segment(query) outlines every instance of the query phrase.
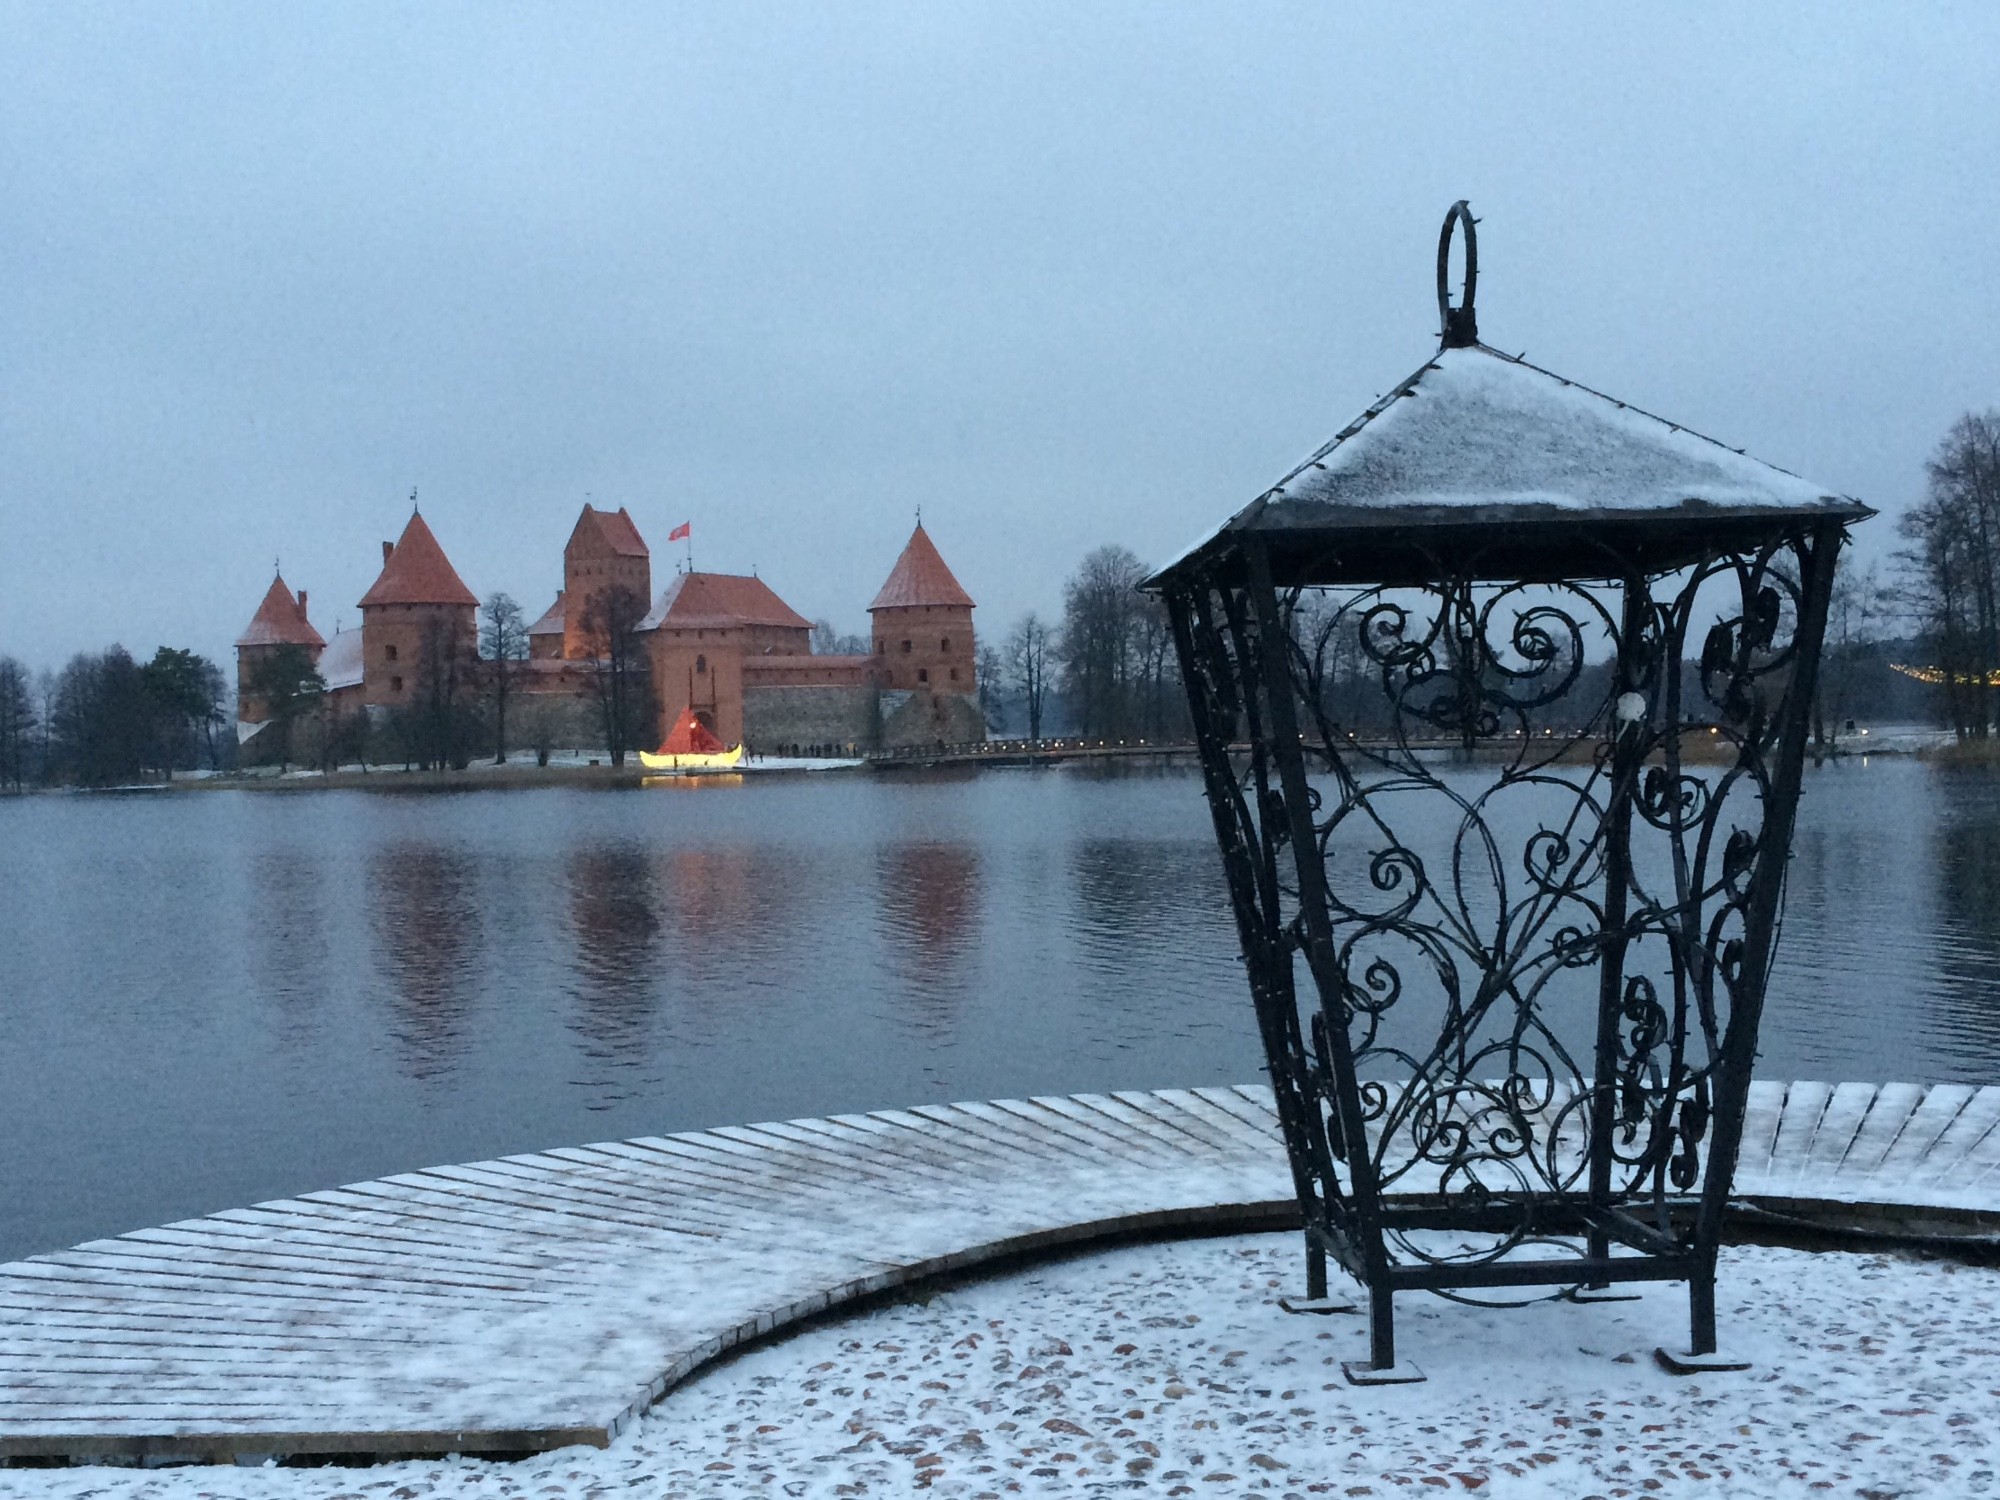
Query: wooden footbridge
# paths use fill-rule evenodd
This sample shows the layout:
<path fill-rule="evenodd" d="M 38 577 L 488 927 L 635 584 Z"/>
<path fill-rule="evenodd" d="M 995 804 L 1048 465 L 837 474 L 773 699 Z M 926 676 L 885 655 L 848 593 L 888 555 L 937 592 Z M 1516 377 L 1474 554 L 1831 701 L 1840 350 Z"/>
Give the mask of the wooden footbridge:
<path fill-rule="evenodd" d="M 605 1442 L 676 1381 L 733 1346 L 852 1299 L 986 1261 L 1112 1236 L 1297 1224 L 1268 1088 L 1247 1086 L 971 1103 L 747 1126 L 600 1144 L 415 1172 L 145 1230 L 0 1267 L 0 1459 L 249 1461 L 268 1456 L 505 1453 Z M 1755 1086 L 1737 1181 L 1745 1217 L 1868 1235 L 1974 1237 L 2000 1243 L 2000 1087 L 1767 1083 Z"/>

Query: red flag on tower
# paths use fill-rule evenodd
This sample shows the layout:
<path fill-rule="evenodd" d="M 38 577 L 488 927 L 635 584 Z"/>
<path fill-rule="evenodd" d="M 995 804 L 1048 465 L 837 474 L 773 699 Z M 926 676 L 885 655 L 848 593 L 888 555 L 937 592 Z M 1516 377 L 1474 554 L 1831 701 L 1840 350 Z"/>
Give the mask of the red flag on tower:
<path fill-rule="evenodd" d="M 669 533 L 667 540 L 671 542 L 686 539 L 691 539 L 691 522 L 683 522 Z"/>

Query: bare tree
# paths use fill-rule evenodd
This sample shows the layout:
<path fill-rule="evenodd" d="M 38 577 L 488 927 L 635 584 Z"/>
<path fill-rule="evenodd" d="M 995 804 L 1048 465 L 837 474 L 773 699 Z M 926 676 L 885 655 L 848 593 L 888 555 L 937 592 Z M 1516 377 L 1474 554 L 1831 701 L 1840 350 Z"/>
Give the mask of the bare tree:
<path fill-rule="evenodd" d="M 1031 610 L 1015 626 L 1007 639 L 1006 664 L 1011 683 L 1022 695 L 1028 719 L 1029 739 L 1040 740 L 1042 733 L 1053 645 L 1049 627 Z"/>
<path fill-rule="evenodd" d="M 2000 678 L 2000 412 L 1962 415 L 1945 437 L 1927 468 L 1927 496 L 1902 517 L 1899 528 L 1908 545 L 1897 556 L 1904 598 L 1941 675 L 1947 714 L 1960 738 L 1988 736 L 1996 722 L 1996 678 Z"/>
<path fill-rule="evenodd" d="M 654 716 L 648 661 L 636 628 L 648 612 L 647 600 L 628 587 L 619 584 L 602 592 L 592 600 L 584 616 L 584 630 L 592 652 L 590 683 L 611 765 L 620 766 Z"/>
<path fill-rule="evenodd" d="M 999 652 L 989 644 L 981 642 L 977 647 L 975 654 L 975 673 L 978 700 L 986 730 L 989 734 L 999 731 L 1003 715 L 1002 692 L 1004 682 L 1002 661 Z"/>
<path fill-rule="evenodd" d="M 1838 560 L 1813 708 L 1813 738 L 1821 750 L 1834 748 L 1842 724 L 1850 717 L 1868 649 L 1879 639 L 1881 627 L 1887 616 L 1887 597 L 1875 565 L 1858 566 L 1851 552 L 1844 552 Z"/>
<path fill-rule="evenodd" d="M 11 657 L 0 657 L 0 787 L 11 785 L 18 791 L 24 784 L 37 722 L 30 674 L 22 663 Z"/>
<path fill-rule="evenodd" d="M 1120 546 L 1103 546 L 1088 554 L 1065 587 L 1065 610 L 1060 653 L 1063 687 L 1081 732 L 1087 736 L 1112 736 L 1127 733 L 1134 721 L 1134 685 L 1140 666 L 1134 633 L 1142 601 L 1135 589 L 1147 571 L 1135 554 Z"/>
<path fill-rule="evenodd" d="M 424 621 L 419 642 L 415 676 L 416 694 L 407 706 L 410 711 L 409 733 L 417 762 L 426 769 L 463 769 L 470 761 L 477 724 L 469 703 L 473 684 L 472 644 L 451 621 L 433 616 Z"/>
<path fill-rule="evenodd" d="M 866 635 L 840 634 L 829 621 L 822 619 L 814 621 L 811 637 L 811 652 L 816 655 L 869 655 L 872 648 Z"/>
<path fill-rule="evenodd" d="M 492 704 L 495 739 L 495 765 L 504 764 L 507 756 L 507 709 L 515 682 L 530 651 L 523 612 L 517 602 L 504 592 L 494 592 L 484 602 L 480 642 L 481 655 L 489 664 L 489 696 Z"/>

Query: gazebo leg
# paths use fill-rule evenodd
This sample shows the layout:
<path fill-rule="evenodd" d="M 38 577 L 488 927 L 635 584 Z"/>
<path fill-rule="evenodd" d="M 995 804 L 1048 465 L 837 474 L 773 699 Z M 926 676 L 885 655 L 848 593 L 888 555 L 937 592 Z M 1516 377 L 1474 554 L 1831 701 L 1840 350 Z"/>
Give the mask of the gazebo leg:
<path fill-rule="evenodd" d="M 1307 1297 L 1313 1300 L 1325 1300 L 1328 1294 L 1327 1266 L 1325 1250 L 1314 1243 L 1308 1233 L 1306 1250 L 1307 1286 Z"/>
<path fill-rule="evenodd" d="M 1750 1368 L 1750 1362 L 1719 1353 L 1717 1347 L 1715 1300 L 1715 1257 L 1706 1256 L 1689 1279 L 1690 1323 L 1690 1346 L 1686 1352 L 1658 1348 L 1655 1352 L 1657 1363 L 1671 1374 L 1685 1375 L 1744 1370 Z"/>
<path fill-rule="evenodd" d="M 1712 1260 L 1689 1280 L 1690 1314 L 1690 1352 L 1695 1355 L 1713 1355 L 1717 1349 L 1714 1265 Z"/>

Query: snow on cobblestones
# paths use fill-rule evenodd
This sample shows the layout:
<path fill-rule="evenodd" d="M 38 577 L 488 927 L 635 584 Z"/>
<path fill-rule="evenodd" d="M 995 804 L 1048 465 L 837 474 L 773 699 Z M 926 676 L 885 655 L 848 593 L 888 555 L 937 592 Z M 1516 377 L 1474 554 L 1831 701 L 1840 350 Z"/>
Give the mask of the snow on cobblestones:
<path fill-rule="evenodd" d="M 1398 1301 L 1401 1349 L 1431 1376 L 1426 1384 L 1361 1389 L 1345 1384 L 1338 1365 L 1365 1350 L 1358 1316 L 1286 1316 L 1274 1303 L 1301 1273 L 1297 1235 L 1265 1235 L 1147 1245 L 1088 1254 L 821 1325 L 741 1355 L 678 1388 L 606 1451 L 573 1448 L 515 1464 L 450 1459 L 359 1468 L 0 1469 L 0 1494 L 31 1500 L 196 1500 L 416 1500 L 421 1497 L 791 1496 L 1377 1496 L 1428 1493 L 1568 1497 L 1672 1495 L 2000 1495 L 2000 1271 L 1907 1258 L 1743 1248 L 1727 1251 L 1719 1293 L 1727 1348 L 1755 1361 L 1750 1371 L 1676 1378 L 1656 1367 L 1650 1350 L 1685 1336 L 1685 1290 L 1648 1287 L 1637 1301 L 1485 1311 L 1415 1295 Z"/>

